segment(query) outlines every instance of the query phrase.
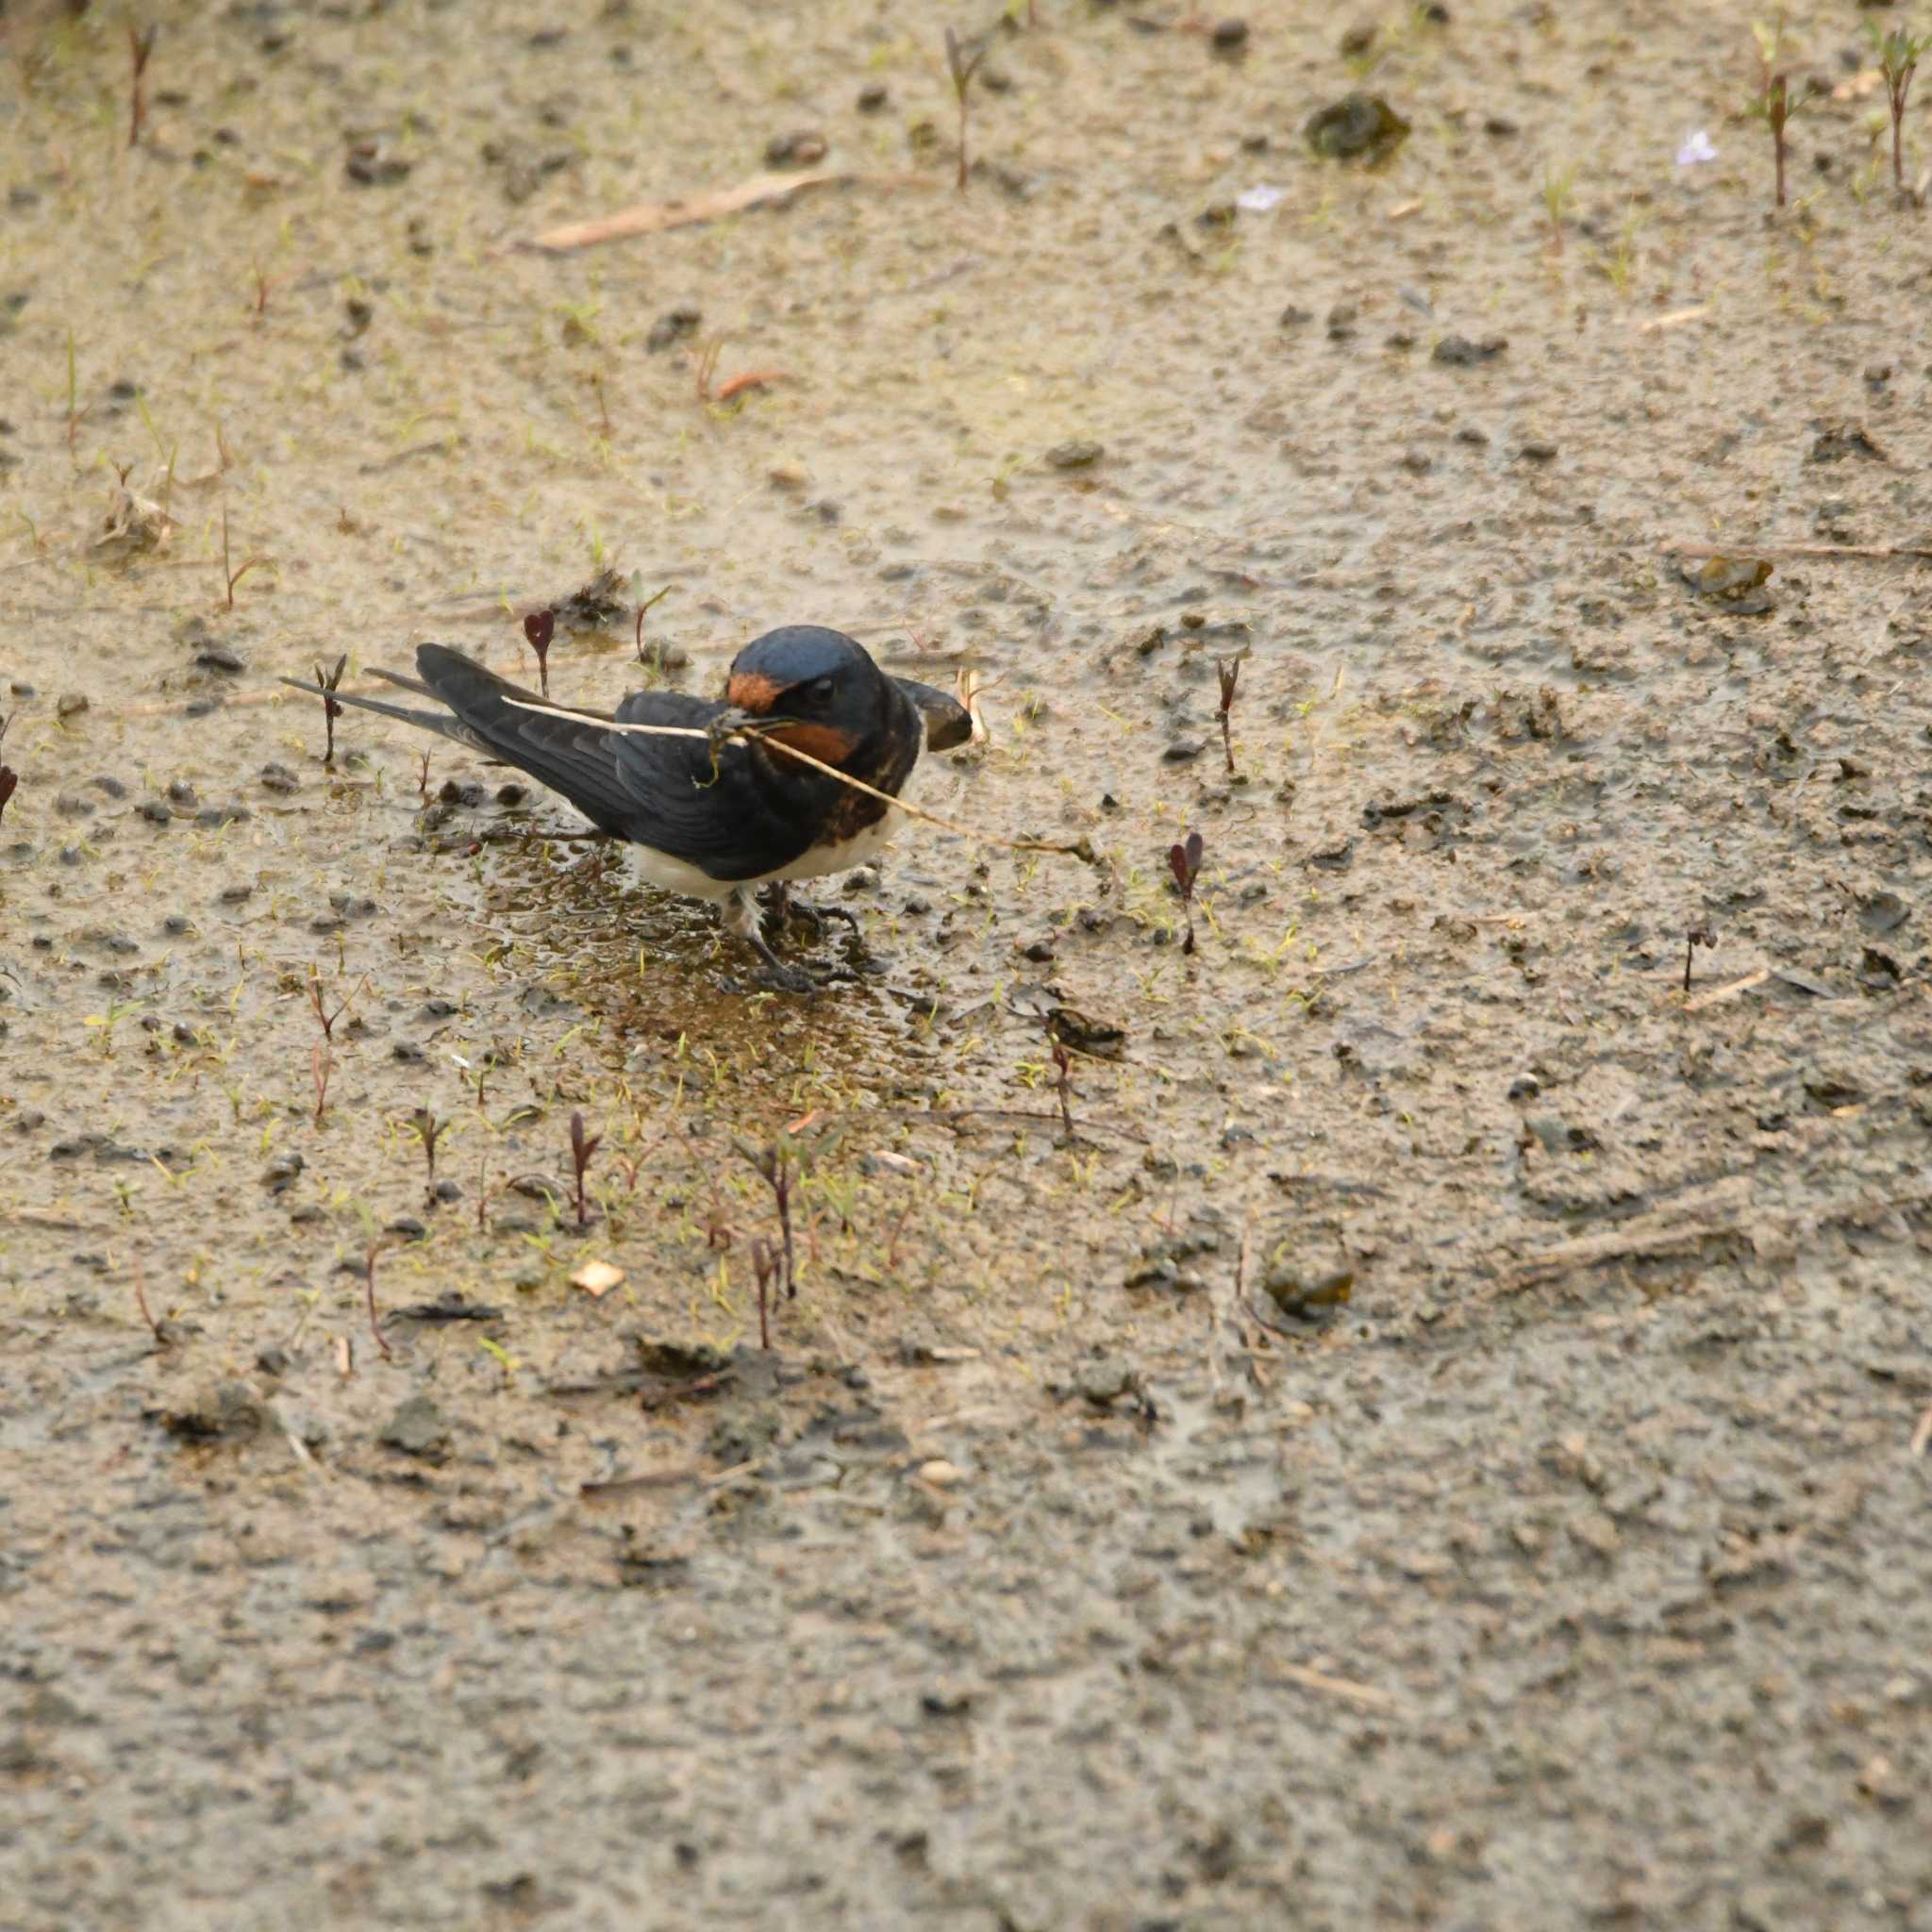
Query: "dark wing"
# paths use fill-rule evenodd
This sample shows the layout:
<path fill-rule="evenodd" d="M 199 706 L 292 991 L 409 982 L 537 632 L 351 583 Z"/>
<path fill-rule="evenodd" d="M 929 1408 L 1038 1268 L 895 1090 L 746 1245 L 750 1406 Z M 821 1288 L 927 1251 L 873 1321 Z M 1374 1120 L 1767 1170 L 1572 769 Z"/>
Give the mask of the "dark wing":
<path fill-rule="evenodd" d="M 709 743 L 696 740 L 613 733 L 618 779 L 634 817 L 631 838 L 696 866 L 721 882 L 754 878 L 795 861 L 812 843 L 825 808 L 845 790 L 834 781 L 788 770 L 781 778 L 768 751 L 750 752 L 741 742 L 720 745 L 715 766 Z M 641 691 L 624 699 L 616 714 L 618 723 L 705 727 L 724 708 L 675 693 Z"/>
<path fill-rule="evenodd" d="M 564 716 L 519 708 L 550 701 L 496 675 L 452 648 L 429 643 L 419 647 L 417 663 L 426 690 L 450 707 L 469 741 L 522 770 L 568 800 L 602 829 L 711 870 L 706 860 L 713 845 L 727 849 L 734 842 L 724 798 L 695 790 L 691 777 L 709 773 L 709 748 L 704 741 L 627 736 L 609 730 L 608 719 L 584 712 Z M 625 721 L 704 730 L 723 708 L 718 704 L 674 692 L 640 692 L 625 700 L 617 716 Z M 742 754 L 725 760 L 742 767 Z"/>

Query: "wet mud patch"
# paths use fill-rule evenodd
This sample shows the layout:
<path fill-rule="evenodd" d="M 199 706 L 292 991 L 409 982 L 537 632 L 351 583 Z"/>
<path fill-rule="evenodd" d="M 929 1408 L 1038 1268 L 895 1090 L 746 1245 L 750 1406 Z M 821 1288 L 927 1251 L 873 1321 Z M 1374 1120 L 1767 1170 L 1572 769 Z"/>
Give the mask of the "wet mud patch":
<path fill-rule="evenodd" d="M 836 3 L 810 10 L 596 8 L 538 27 L 508 7 L 163 21 L 133 145 L 124 24 L 8 11 L 0 476 L 8 795 L 0 801 L 0 1757 L 3 1890 L 22 1924 L 628 1923 L 655 1911 L 792 1924 L 1913 1924 L 1929 1877 L 1920 1819 L 1926 1686 L 1925 1064 L 1924 374 L 1899 344 L 1927 246 L 1921 213 L 1894 200 L 1865 44 L 1835 15 L 1806 19 L 1789 208 L 1772 217 L 1769 138 L 1735 112 L 1757 58 L 1741 15 L 1628 20 L 1472 2 L 1408 23 L 1248 18 L 1244 36 L 1053 1 L 957 27 L 970 57 L 967 188 L 956 191 L 958 102 L 931 21 Z M 758 996 L 708 911 L 623 889 L 590 852 L 523 840 L 564 818 L 465 755 L 354 717 L 278 685 L 346 658 L 346 689 L 435 637 L 534 682 L 525 616 L 551 608 L 551 691 L 589 705 L 664 678 L 708 691 L 739 644 L 780 620 L 838 623 L 912 677 L 977 676 L 991 744 L 923 765 L 917 801 L 998 837 L 1091 841 L 1095 869 L 911 826 L 850 907 L 887 971 L 806 1001 Z M 1309 115 L 1358 92 L 1407 127 L 1375 170 L 1308 150 Z M 782 146 L 843 185 L 749 192 Z M 636 209 L 622 240 L 519 245 Z"/>

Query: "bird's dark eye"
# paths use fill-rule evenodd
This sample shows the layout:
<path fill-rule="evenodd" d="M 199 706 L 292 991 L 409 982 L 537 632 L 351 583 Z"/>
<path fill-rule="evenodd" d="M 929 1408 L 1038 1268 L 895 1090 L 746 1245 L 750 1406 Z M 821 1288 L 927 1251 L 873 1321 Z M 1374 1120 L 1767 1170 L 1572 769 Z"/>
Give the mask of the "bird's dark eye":
<path fill-rule="evenodd" d="M 829 677 L 822 677 L 812 682 L 808 689 L 808 695 L 814 703 L 824 703 L 829 701 L 835 691 L 835 681 Z"/>

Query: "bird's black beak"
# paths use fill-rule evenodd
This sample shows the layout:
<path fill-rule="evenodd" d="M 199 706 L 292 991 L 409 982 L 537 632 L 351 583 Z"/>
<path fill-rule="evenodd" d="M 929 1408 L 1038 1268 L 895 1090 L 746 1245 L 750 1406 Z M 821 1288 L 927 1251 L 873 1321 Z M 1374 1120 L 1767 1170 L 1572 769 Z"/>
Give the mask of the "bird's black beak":
<path fill-rule="evenodd" d="M 794 725 L 804 722 L 781 713 L 753 711 L 744 708 L 733 706 L 725 708 L 712 722 L 710 728 L 715 737 L 723 737 L 742 729 L 753 736 L 762 732 Z"/>
<path fill-rule="evenodd" d="M 970 742 L 974 731 L 970 712 L 951 695 L 922 682 L 904 677 L 894 679 L 903 692 L 920 711 L 924 724 L 926 750 L 936 753 L 950 750 Z"/>

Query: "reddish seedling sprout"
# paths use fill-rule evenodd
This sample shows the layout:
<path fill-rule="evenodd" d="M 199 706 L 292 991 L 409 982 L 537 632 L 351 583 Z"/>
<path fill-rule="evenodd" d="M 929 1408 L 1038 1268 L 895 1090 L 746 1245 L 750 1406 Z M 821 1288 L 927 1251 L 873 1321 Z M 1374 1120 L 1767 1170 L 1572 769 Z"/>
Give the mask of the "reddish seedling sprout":
<path fill-rule="evenodd" d="M 796 1299 L 795 1255 L 794 1239 L 791 1209 L 792 1174 L 790 1147 L 781 1135 L 769 1148 L 752 1158 L 754 1166 L 772 1190 L 780 1225 L 785 1298 Z"/>
<path fill-rule="evenodd" d="M 317 1041 L 311 1049 L 311 1077 L 316 1099 L 315 1124 L 320 1127 L 325 1116 L 326 1095 L 334 1063 L 332 1052 L 326 1041 Z"/>
<path fill-rule="evenodd" d="M 1932 33 L 1913 36 L 1901 26 L 1883 31 L 1875 21 L 1866 23 L 1866 32 L 1874 45 L 1886 84 L 1890 113 L 1894 189 L 1900 195 L 1905 192 L 1902 142 L 1903 120 L 1918 60 L 1932 48 Z"/>
<path fill-rule="evenodd" d="M 1757 45 L 1760 74 L 1758 92 L 1749 105 L 1749 112 L 1767 123 L 1774 140 L 1776 207 L 1782 208 L 1787 204 L 1787 124 L 1802 99 L 1791 92 L 1790 71 L 1779 64 L 1785 48 L 1782 18 L 1774 26 L 1754 22 L 1753 32 Z"/>
<path fill-rule="evenodd" d="M 130 148 L 139 143 L 146 117 L 144 75 L 158 37 L 158 26 L 152 23 L 139 31 L 130 24 L 127 28 L 131 65 L 130 123 L 128 143 Z"/>
<path fill-rule="evenodd" d="M 18 774 L 7 764 L 0 762 L 0 818 L 4 818 L 5 808 L 18 786 Z M 8 716 L 0 713 L 0 745 L 4 745 L 6 732 L 11 721 Z"/>
<path fill-rule="evenodd" d="M 366 1307 L 371 1333 L 384 1359 L 392 1359 L 392 1353 L 383 1334 L 375 1296 L 375 1283 L 376 1259 L 383 1244 L 378 1241 L 369 1244 L 365 1252 L 364 1265 Z"/>
<path fill-rule="evenodd" d="M 1246 655 L 1243 650 L 1225 659 L 1214 659 L 1220 691 L 1219 721 L 1223 738 L 1226 773 L 1230 777 L 1238 774 L 1231 741 L 1231 714 L 1237 692 L 1241 664 Z"/>
<path fill-rule="evenodd" d="M 1718 944 L 1718 934 L 1707 923 L 1690 928 L 1687 936 L 1687 949 L 1683 983 L 1683 989 L 1686 995 L 1690 994 L 1691 987 L 1692 960 L 1695 949 L 1701 946 L 1710 950 Z"/>
<path fill-rule="evenodd" d="M 969 171 L 968 141 L 969 92 L 973 79 L 991 49 L 991 41 L 984 42 L 968 57 L 954 28 L 947 26 L 944 35 L 946 59 L 958 105 L 958 191 L 963 192 L 967 186 Z"/>
<path fill-rule="evenodd" d="M 251 555 L 238 567 L 231 567 L 228 515 L 225 505 L 223 511 L 222 532 L 223 536 L 223 568 L 225 594 L 225 608 L 232 610 L 235 605 L 235 589 L 249 572 L 271 564 L 271 559 L 262 554 Z"/>
<path fill-rule="evenodd" d="M 589 1135 L 581 1111 L 573 1111 L 570 1123 L 571 1148 L 575 1172 L 575 1204 L 578 1228 L 582 1231 L 588 1224 L 588 1211 L 586 1196 L 586 1176 L 591 1159 L 603 1139 L 603 1134 Z"/>
<path fill-rule="evenodd" d="M 1072 1085 L 1072 1062 L 1069 1051 L 1055 1030 L 1053 1016 L 1049 1015 L 1046 1022 L 1048 1042 L 1057 1072 L 1056 1088 L 1061 1116 L 1064 1141 L 1071 1145 L 1076 1138 L 1071 1109 Z"/>
<path fill-rule="evenodd" d="M 1193 831 L 1184 841 L 1174 844 L 1169 852 L 1169 863 L 1181 895 L 1187 919 L 1186 935 L 1182 950 L 1185 955 L 1192 955 L 1197 947 L 1192 916 L 1192 900 L 1204 852 L 1204 841 L 1201 834 Z"/>
<path fill-rule="evenodd" d="M 555 613 L 553 609 L 545 608 L 526 614 L 523 621 L 524 633 L 538 659 L 541 693 L 548 698 L 547 658 L 555 629 Z"/>
<path fill-rule="evenodd" d="M 320 664 L 315 665 L 315 678 L 324 694 L 325 731 L 325 769 L 333 770 L 335 720 L 346 714 L 344 708 L 332 694 L 339 688 L 346 668 L 347 655 L 341 654 L 330 671 L 325 674 Z"/>
<path fill-rule="evenodd" d="M 431 1108 L 420 1106 L 409 1115 L 409 1125 L 418 1137 L 424 1149 L 426 1168 L 425 1200 L 427 1207 L 434 1208 L 437 1199 L 436 1185 L 436 1151 L 438 1140 L 450 1124 L 447 1118 L 439 1120 Z"/>
<path fill-rule="evenodd" d="M 647 663 L 642 641 L 645 617 L 650 610 L 669 593 L 673 587 L 668 584 L 638 607 L 635 623 L 635 644 L 637 660 L 641 666 Z"/>
<path fill-rule="evenodd" d="M 779 1249 L 769 1238 L 761 1236 L 753 1241 L 750 1251 L 756 1280 L 761 1350 L 771 1350 L 770 1307 L 773 1289 L 782 1273 L 783 1263 Z"/>

